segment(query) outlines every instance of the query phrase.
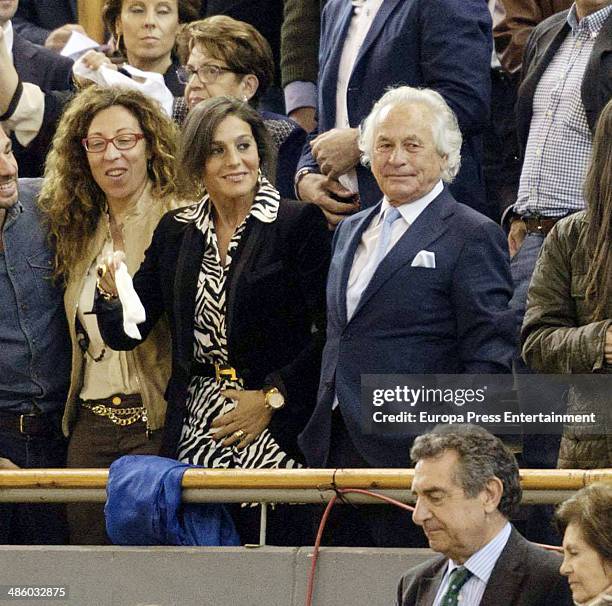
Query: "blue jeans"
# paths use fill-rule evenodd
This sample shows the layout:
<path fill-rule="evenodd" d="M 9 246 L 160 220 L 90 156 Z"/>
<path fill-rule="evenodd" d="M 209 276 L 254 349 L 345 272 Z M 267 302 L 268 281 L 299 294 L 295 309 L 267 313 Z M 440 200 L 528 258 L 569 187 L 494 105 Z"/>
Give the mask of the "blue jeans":
<path fill-rule="evenodd" d="M 58 504 L 0 503 L 0 544 L 67 544 L 67 528 L 64 505 Z M 53 431 L 43 436 L 29 436 L 13 430 L 0 428 L 0 457 L 7 458 L 20 467 L 27 468 L 65 467 L 66 453 L 66 440 L 60 433 L 59 418 L 49 418 L 56 426 Z"/>

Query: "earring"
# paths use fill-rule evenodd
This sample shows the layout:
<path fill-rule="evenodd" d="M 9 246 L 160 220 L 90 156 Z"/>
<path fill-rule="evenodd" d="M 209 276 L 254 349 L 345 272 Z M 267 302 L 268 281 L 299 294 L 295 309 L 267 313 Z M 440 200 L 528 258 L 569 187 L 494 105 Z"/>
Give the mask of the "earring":
<path fill-rule="evenodd" d="M 122 38 L 122 34 L 120 32 L 116 34 L 114 42 L 114 50 L 113 55 L 123 55 L 123 51 L 121 49 Z"/>
<path fill-rule="evenodd" d="M 246 94 L 244 94 L 242 98 L 242 100 L 244 103 L 248 103 L 249 100 Z"/>

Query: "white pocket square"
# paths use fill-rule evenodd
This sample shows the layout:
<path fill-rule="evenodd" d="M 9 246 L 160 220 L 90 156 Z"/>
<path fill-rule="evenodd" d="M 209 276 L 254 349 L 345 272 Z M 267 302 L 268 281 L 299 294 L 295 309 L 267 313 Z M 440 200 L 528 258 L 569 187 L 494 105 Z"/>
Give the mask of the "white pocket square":
<path fill-rule="evenodd" d="M 425 250 L 421 250 L 414 258 L 411 264 L 411 268 L 412 267 L 436 268 L 436 264 L 435 253 L 430 251 Z"/>

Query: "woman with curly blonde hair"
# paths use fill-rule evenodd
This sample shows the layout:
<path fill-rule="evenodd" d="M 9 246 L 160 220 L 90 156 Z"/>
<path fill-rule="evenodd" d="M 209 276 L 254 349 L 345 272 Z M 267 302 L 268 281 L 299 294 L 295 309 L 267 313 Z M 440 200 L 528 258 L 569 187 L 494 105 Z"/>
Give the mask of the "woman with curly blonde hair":
<path fill-rule="evenodd" d="M 64 301 L 72 342 L 72 368 L 70 388 L 63 420 L 63 431 L 69 436 L 68 467 L 106 467 L 123 454 L 158 454 L 166 408 L 164 392 L 170 373 L 170 341 L 166 322 L 158 323 L 151 338 L 131 352 L 116 352 L 105 346 L 91 312 L 98 275 L 97 269 L 108 252 L 123 250 L 128 271 L 133 272 L 139 267 L 158 221 L 166 211 L 176 206 L 175 127 L 154 102 L 132 90 L 90 87 L 75 97 L 66 110 L 59 124 L 47 162 L 39 204 L 45 213 L 56 252 L 55 275 L 66 287 Z M 102 507 L 97 504 L 76 504 L 68 506 L 71 542 L 81 544 L 107 543 Z"/>

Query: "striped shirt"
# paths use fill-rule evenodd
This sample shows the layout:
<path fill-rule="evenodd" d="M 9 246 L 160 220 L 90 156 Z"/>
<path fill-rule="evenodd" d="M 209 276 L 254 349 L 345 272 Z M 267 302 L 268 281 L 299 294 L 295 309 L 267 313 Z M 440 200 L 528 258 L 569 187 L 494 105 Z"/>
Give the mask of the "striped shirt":
<path fill-rule="evenodd" d="M 509 521 L 493 539 L 473 555 L 462 565 L 470 571 L 473 575 L 464 585 L 459 593 L 459 601 L 462 606 L 479 606 L 493 569 L 505 546 L 511 533 L 512 527 Z M 447 590 L 451 572 L 461 565 L 449 559 L 447 568 L 435 598 L 433 606 L 439 606 Z"/>
<path fill-rule="evenodd" d="M 513 211 L 521 215 L 539 214 L 550 217 L 558 217 L 584 209 L 583 183 L 589 163 L 592 146 L 592 134 L 589 128 L 581 97 L 581 87 L 585 71 L 596 39 L 604 23 L 612 11 L 610 5 L 584 17 L 578 23 L 575 4 L 568 14 L 567 21 L 571 29 L 541 77 L 534 95 L 532 116 L 517 200 Z"/>

